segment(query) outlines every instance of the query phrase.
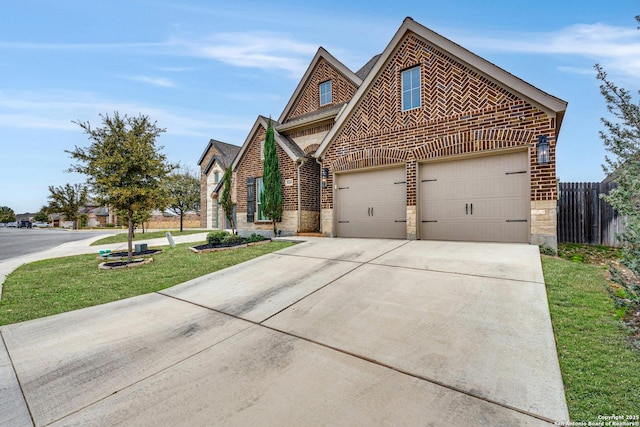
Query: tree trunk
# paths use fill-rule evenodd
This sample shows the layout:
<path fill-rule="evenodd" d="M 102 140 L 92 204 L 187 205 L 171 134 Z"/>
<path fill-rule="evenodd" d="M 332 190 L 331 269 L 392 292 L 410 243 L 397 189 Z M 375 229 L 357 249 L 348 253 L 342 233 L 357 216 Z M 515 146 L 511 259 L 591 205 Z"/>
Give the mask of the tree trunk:
<path fill-rule="evenodd" d="M 180 232 L 184 231 L 183 230 L 183 222 L 184 212 L 182 211 L 180 211 Z"/>
<path fill-rule="evenodd" d="M 133 247 L 133 242 L 132 244 L 134 234 L 133 231 L 134 227 L 133 216 L 133 211 L 129 209 L 128 214 L 128 256 L 127 258 L 129 263 L 133 262 L 132 261 Z"/>

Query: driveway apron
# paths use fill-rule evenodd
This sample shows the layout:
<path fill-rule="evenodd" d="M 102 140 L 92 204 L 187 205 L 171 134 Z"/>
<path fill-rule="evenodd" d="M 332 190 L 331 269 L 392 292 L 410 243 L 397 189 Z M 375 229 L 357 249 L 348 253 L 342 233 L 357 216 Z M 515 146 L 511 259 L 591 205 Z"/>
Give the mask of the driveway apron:
<path fill-rule="evenodd" d="M 537 247 L 526 245 L 363 239 L 312 239 L 286 249 L 182 284 L 157 293 L 0 328 L 0 425 L 428 425 L 465 426 L 472 425 L 539 426 L 569 420 Z"/>

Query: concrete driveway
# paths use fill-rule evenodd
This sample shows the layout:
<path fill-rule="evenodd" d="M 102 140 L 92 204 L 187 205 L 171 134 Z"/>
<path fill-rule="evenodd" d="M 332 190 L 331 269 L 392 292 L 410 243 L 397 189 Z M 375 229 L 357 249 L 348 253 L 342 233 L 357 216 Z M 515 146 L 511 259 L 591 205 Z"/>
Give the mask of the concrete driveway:
<path fill-rule="evenodd" d="M 537 246 L 521 245 L 356 239 L 313 239 L 288 249 L 155 293 L 47 318 L 0 327 L 0 425 L 150 425 L 330 425 L 539 426 L 569 420 Z"/>

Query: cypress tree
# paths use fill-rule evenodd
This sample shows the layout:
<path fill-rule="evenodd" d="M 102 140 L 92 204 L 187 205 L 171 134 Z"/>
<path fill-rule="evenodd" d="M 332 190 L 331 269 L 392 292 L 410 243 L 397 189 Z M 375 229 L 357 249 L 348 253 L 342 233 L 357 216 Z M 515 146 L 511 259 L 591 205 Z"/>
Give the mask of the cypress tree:
<path fill-rule="evenodd" d="M 271 119 L 269 117 L 264 147 L 263 182 L 263 189 L 261 195 L 261 204 L 264 215 L 272 220 L 273 226 L 274 236 L 277 236 L 277 229 L 276 222 L 281 220 L 282 212 L 283 208 L 282 203 L 282 193 L 281 176 L 274 137 L 274 132 Z"/>

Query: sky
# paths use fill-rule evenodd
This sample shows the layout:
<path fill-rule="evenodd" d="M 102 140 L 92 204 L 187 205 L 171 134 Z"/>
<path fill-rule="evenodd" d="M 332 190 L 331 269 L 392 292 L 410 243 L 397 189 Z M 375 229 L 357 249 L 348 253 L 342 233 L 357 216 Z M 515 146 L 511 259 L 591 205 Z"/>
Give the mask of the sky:
<path fill-rule="evenodd" d="M 0 9 L 0 205 L 10 206 L 16 213 L 35 212 L 48 203 L 49 187 L 84 182 L 85 176 L 65 171 L 74 163 L 66 151 L 91 145 L 77 122 L 88 122 L 94 127 L 101 125 L 101 114 L 146 115 L 167 131 L 156 141 L 170 162 L 179 163 L 199 173 L 198 161 L 210 138 L 242 146 L 258 114 L 278 118 L 320 45 L 355 72 L 373 56 L 382 52 L 407 16 L 542 90 L 569 102 L 557 145 L 557 175 L 562 182 L 602 181 L 605 152 L 599 133 L 603 128 L 599 118 L 608 115 L 593 68 L 597 62 L 604 67 L 612 81 L 636 93 L 640 87 L 640 32 L 633 17 L 640 14 L 640 0 L 593 1 L 589 0 L 472 0 L 338 1 L 306 2 L 273 0 L 269 2 L 182 0 L 27 0 L 2 2 Z"/>

